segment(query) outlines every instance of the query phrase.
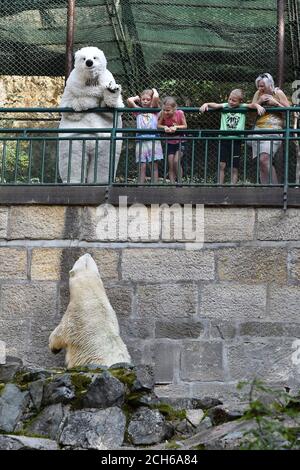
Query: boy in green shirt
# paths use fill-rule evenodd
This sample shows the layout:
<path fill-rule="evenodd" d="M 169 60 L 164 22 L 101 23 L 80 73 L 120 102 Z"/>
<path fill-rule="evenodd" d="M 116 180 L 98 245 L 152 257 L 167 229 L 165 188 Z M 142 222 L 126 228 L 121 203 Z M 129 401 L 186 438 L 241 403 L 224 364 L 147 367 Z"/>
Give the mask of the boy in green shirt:
<path fill-rule="evenodd" d="M 232 160 L 232 183 L 236 185 L 238 178 L 239 161 L 241 149 L 241 141 L 232 136 L 233 140 L 225 140 L 221 141 L 219 176 L 219 183 L 224 185 L 225 171 L 226 166 L 231 167 L 231 158 Z M 233 108 L 245 107 L 249 109 L 256 109 L 258 114 L 260 115 L 264 114 L 265 110 L 264 108 L 256 103 L 247 104 L 243 103 L 243 91 L 239 89 L 232 90 L 226 103 L 204 103 L 200 108 L 201 113 L 208 111 L 209 108 L 214 109 L 222 109 L 226 107 Z M 235 112 L 231 113 L 221 113 L 221 119 L 220 130 L 230 131 L 231 130 L 245 130 L 245 120 L 246 118 L 245 113 L 241 113 Z"/>

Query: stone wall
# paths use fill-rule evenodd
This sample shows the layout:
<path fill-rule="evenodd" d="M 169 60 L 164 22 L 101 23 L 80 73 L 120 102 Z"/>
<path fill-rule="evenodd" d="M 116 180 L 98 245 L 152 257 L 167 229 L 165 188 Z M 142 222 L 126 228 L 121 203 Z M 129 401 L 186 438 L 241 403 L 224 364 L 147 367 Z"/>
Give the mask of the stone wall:
<path fill-rule="evenodd" d="M 0 206 L 0 340 L 5 341 L 10 355 L 21 357 L 26 364 L 45 367 L 63 365 L 63 354 L 51 355 L 47 348 L 49 334 L 58 323 L 68 303 L 68 272 L 77 258 L 85 252 L 91 253 L 97 263 L 110 299 L 117 313 L 123 337 L 136 363 L 149 363 L 154 366 L 157 392 L 160 396 L 197 397 L 207 394 L 221 399 L 235 396 L 237 382 L 258 376 L 272 383 L 279 383 L 293 387 L 300 382 L 300 367 L 295 359 L 295 341 L 300 335 L 300 209 L 290 209 L 285 213 L 281 209 L 223 208 L 205 208 L 205 244 L 197 250 L 186 250 L 181 242 L 165 243 L 158 238 L 155 242 L 106 242 L 99 239 L 97 207 L 33 206 Z"/>
<path fill-rule="evenodd" d="M 64 86 L 64 77 L 31 76 L 10 76 L 0 75 L 0 104 L 4 107 L 58 107 Z"/>

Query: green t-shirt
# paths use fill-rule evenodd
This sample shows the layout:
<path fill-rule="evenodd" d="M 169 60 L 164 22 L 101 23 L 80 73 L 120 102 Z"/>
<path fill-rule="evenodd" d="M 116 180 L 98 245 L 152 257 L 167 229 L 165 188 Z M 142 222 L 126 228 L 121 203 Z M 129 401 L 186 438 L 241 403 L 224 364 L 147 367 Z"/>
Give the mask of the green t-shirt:
<path fill-rule="evenodd" d="M 221 121 L 220 130 L 244 130 L 245 128 L 246 114 L 244 113 L 239 113 L 237 112 L 233 113 L 227 112 L 229 113 L 222 113 L 221 116 Z M 222 103 L 222 108 L 227 108 L 229 103 L 225 102 L 227 103 Z M 242 104 L 238 107 L 246 107 L 246 104 Z"/>

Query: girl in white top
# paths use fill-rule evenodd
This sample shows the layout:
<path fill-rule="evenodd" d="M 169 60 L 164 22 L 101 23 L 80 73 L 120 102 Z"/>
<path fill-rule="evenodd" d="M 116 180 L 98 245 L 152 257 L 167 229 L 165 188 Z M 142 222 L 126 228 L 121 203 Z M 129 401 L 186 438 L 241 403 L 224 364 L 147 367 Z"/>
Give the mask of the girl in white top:
<path fill-rule="evenodd" d="M 159 141 L 148 140 L 156 134 L 147 133 L 147 130 L 157 129 L 158 113 L 141 112 L 136 115 L 137 124 L 137 128 L 141 129 L 145 129 L 146 132 L 137 134 L 136 153 L 136 162 L 138 163 L 140 171 L 139 182 L 143 184 L 146 178 L 146 171 L 147 163 L 153 165 L 153 181 L 151 182 L 157 183 L 159 174 L 158 161 L 163 159 L 163 154 L 161 142 Z M 160 104 L 159 94 L 155 88 L 144 90 L 141 94 L 127 99 L 128 107 L 136 108 L 141 107 L 149 108 L 152 107 L 157 108 Z"/>

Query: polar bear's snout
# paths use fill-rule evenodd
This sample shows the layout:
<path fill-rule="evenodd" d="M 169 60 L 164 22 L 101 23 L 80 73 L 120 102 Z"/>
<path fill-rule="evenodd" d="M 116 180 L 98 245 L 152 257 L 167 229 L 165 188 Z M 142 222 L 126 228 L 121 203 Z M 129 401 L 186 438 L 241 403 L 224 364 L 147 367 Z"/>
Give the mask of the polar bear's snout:
<path fill-rule="evenodd" d="M 91 67 L 95 64 L 94 63 L 92 60 L 88 59 L 87 59 L 85 63 L 87 67 Z"/>

